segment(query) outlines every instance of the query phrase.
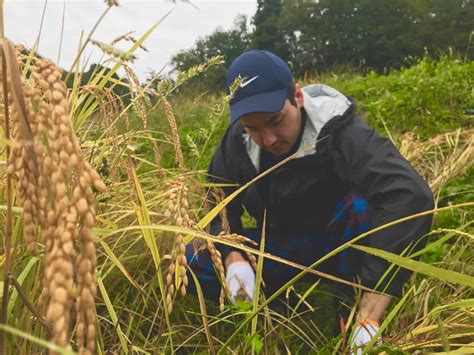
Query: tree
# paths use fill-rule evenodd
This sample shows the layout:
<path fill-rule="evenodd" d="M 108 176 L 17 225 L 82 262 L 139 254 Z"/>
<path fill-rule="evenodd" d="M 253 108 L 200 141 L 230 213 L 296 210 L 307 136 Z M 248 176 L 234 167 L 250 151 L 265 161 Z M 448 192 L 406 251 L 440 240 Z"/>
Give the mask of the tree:
<path fill-rule="evenodd" d="M 173 72 L 182 72 L 187 70 L 193 66 L 201 64 L 213 56 L 220 55 L 224 56 L 224 65 L 213 67 L 197 78 L 191 80 L 180 90 L 217 91 L 225 89 L 225 76 L 226 70 L 233 60 L 249 47 L 250 42 L 247 27 L 247 18 L 241 14 L 235 20 L 233 28 L 227 31 L 220 28 L 216 29 L 211 35 L 199 39 L 194 47 L 188 50 L 182 51 L 172 57 L 171 62 L 173 68 Z"/>
<path fill-rule="evenodd" d="M 204 76 L 192 81 L 187 87 L 212 90 L 224 89 L 224 78 L 226 69 L 234 59 L 248 47 L 271 50 L 289 62 L 295 75 L 301 77 L 307 73 L 330 70 L 338 66 L 350 65 L 366 69 L 374 69 L 380 72 L 388 69 L 410 64 L 409 58 L 423 56 L 427 48 L 432 55 L 452 48 L 457 51 L 468 54 L 471 59 L 473 55 L 472 20 L 474 16 L 474 0 L 272 0 L 257 0 L 257 10 L 252 19 L 253 32 L 248 31 L 246 18 L 239 17 L 230 31 L 219 29 L 210 35 L 199 40 L 194 48 L 179 53 L 173 58 L 172 62 L 176 71 L 182 71 L 203 62 L 211 56 L 220 54 L 225 56 L 225 65 L 218 68 L 212 68 Z"/>
<path fill-rule="evenodd" d="M 252 43 L 252 47 L 271 51 L 277 54 L 285 60 L 289 60 L 289 52 L 288 47 L 285 42 L 283 33 L 280 30 L 278 26 L 278 22 L 282 8 L 282 0 L 257 0 L 257 10 L 252 20 L 252 22 L 255 28 L 251 36 Z"/>
<path fill-rule="evenodd" d="M 396 68 L 406 64 L 406 58 L 423 56 L 426 47 L 433 52 L 436 48 L 445 51 L 450 47 L 465 53 L 469 44 L 469 37 L 473 28 L 472 21 L 474 17 L 473 0 L 453 0 L 448 2 L 441 0 L 316 0 L 283 0 L 281 11 L 277 24 L 277 32 L 282 33 L 284 42 L 289 51 L 288 59 L 293 65 L 294 71 L 299 75 L 316 70 L 327 70 L 334 66 L 349 64 L 382 71 L 386 68 Z"/>
<path fill-rule="evenodd" d="M 416 24 L 417 37 L 422 44 L 432 52 L 438 49 L 444 50 L 452 48 L 462 53 L 468 54 L 469 46 L 472 46 L 472 41 L 471 34 L 474 29 L 473 21 L 474 17 L 474 1 L 470 0 L 452 0 L 448 1 L 438 0 L 425 0 L 413 2 L 412 13 L 412 19 Z M 472 58 L 472 52 L 469 57 Z"/>

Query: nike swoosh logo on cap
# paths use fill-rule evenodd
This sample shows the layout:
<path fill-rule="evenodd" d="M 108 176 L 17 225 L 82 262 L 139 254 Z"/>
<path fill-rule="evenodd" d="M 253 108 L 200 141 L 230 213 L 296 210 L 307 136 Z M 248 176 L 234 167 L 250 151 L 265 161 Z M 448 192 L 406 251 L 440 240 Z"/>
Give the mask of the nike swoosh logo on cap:
<path fill-rule="evenodd" d="M 242 88 L 246 87 L 248 85 L 259 77 L 259 75 L 256 76 L 246 81 L 241 83 L 240 86 Z"/>

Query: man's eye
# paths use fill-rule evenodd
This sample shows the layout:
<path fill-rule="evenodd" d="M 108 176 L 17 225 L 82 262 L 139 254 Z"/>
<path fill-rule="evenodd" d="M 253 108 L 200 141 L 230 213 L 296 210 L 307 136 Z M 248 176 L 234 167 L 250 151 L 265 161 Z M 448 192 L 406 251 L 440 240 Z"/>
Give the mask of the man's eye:
<path fill-rule="evenodd" d="M 271 122 L 271 126 L 275 127 L 276 126 L 277 126 L 281 123 L 282 119 L 280 116 L 279 118 Z"/>

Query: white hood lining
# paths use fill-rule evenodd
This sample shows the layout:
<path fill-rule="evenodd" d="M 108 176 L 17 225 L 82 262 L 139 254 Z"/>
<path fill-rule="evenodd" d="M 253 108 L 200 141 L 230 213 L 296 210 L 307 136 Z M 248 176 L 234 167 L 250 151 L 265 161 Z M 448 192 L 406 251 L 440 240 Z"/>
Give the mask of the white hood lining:
<path fill-rule="evenodd" d="M 313 84 L 303 88 L 304 106 L 308 119 L 306 121 L 303 134 L 300 145 L 298 149 L 305 147 L 317 140 L 319 133 L 326 123 L 335 117 L 343 115 L 351 105 L 350 100 L 338 91 L 333 88 L 323 84 Z M 250 137 L 247 133 L 243 133 L 243 137 L 247 152 L 252 163 L 258 172 L 260 167 L 260 161 L 261 149 Z M 295 159 L 301 158 L 315 153 L 316 149 L 314 148 L 304 152 Z"/>

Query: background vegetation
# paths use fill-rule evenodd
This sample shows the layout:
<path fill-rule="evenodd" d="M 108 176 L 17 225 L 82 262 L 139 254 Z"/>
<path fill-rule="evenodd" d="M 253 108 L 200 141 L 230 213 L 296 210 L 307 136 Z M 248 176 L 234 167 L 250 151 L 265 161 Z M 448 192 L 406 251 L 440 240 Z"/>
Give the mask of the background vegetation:
<path fill-rule="evenodd" d="M 173 57 L 172 62 L 177 72 L 186 70 L 214 55 L 224 55 L 226 67 L 246 48 L 257 48 L 269 50 L 276 53 L 290 63 L 295 74 L 299 77 L 350 66 L 363 71 L 374 70 L 380 73 L 385 70 L 396 69 L 412 64 L 412 58 L 420 58 L 427 52 L 436 57 L 450 48 L 463 54 L 468 59 L 472 59 L 474 54 L 470 38 L 473 29 L 474 5 L 473 0 L 453 0 L 449 1 L 437 0 L 336 0 L 258 0 L 257 12 L 250 18 L 250 26 L 244 17 L 236 18 L 234 28 L 227 30 L 218 29 L 211 34 L 199 40 L 192 49 L 183 51 Z M 201 92 L 208 90 L 214 91 L 223 90 L 225 71 L 221 68 L 215 68 L 198 81 L 189 83 L 192 87 L 197 86 Z"/>

